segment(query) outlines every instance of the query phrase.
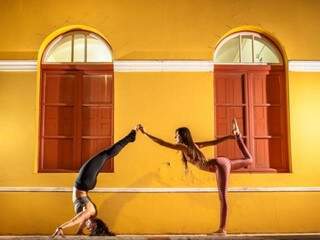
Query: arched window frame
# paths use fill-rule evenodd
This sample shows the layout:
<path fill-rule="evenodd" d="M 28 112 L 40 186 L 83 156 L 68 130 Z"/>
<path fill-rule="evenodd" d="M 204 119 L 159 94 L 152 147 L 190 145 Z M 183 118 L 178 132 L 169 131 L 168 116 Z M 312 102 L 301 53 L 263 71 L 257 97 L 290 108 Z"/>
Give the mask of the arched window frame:
<path fill-rule="evenodd" d="M 244 64 L 248 65 L 251 64 L 256 65 L 260 64 L 283 65 L 284 63 L 283 57 L 281 52 L 277 45 L 273 43 L 273 41 L 267 37 L 259 33 L 248 31 L 241 31 L 243 32 L 238 32 L 231 34 L 219 42 L 214 52 L 214 62 L 218 64 Z M 275 54 L 279 61 L 278 63 L 266 62 L 260 62 L 256 61 L 256 59 L 255 54 L 256 54 L 254 45 L 255 39 L 260 39 L 264 40 L 274 47 L 274 49 L 273 53 Z M 234 39 L 235 38 L 239 38 L 238 42 L 239 56 L 239 62 L 221 62 L 217 61 L 217 56 L 222 47 L 228 42 L 232 39 Z M 251 57 L 252 61 L 250 62 L 243 62 L 242 59 L 243 52 L 241 44 L 242 44 L 242 38 L 245 36 L 250 36 L 252 41 L 251 45 L 251 52 L 252 56 Z"/>
<path fill-rule="evenodd" d="M 99 63 L 104 64 L 108 64 L 112 63 L 113 58 L 112 53 L 112 49 L 108 42 L 103 38 L 97 34 L 95 33 L 83 30 L 73 30 L 62 34 L 57 37 L 50 42 L 45 51 L 42 58 L 42 64 L 95 64 Z M 91 37 L 90 36 L 97 39 L 108 49 L 109 59 L 108 61 L 88 61 L 88 37 Z M 53 48 L 57 46 L 58 45 L 60 41 L 70 36 L 71 36 L 71 42 L 70 61 L 47 61 L 49 54 Z M 83 49 L 84 61 L 76 61 L 74 60 L 75 50 L 75 35 L 84 35 L 84 47 Z"/>

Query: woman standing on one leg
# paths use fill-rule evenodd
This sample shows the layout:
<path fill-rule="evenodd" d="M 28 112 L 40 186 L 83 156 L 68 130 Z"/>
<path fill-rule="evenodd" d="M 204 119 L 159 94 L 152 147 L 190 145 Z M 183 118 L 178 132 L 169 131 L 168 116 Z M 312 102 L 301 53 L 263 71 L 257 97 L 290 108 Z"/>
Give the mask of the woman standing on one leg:
<path fill-rule="evenodd" d="M 187 169 L 187 162 L 195 165 L 202 170 L 216 173 L 217 184 L 219 192 L 220 206 L 220 225 L 216 233 L 226 234 L 226 223 L 228 210 L 227 203 L 228 180 L 231 170 L 234 170 L 249 166 L 252 162 L 252 158 L 244 143 L 235 119 L 233 121 L 233 127 L 232 134 L 215 140 L 203 142 L 194 142 L 188 128 L 183 127 L 176 130 L 175 135 L 176 143 L 167 142 L 148 133 L 144 129 L 142 125 L 139 125 L 139 130 L 145 135 L 155 142 L 165 147 L 181 151 L 182 153 L 182 159 Z M 235 139 L 244 157 L 243 159 L 231 160 L 224 157 L 219 157 L 207 160 L 204 155 L 200 150 L 200 148 L 218 144 L 229 139 Z"/>
<path fill-rule="evenodd" d="M 59 235 L 63 235 L 63 229 L 79 224 L 79 228 L 76 234 L 82 234 L 83 229 L 87 227 L 90 232 L 90 235 L 113 235 L 103 221 L 97 218 L 97 211 L 96 207 L 89 197 L 88 195 L 88 191 L 93 189 L 96 184 L 97 176 L 107 160 L 113 157 L 119 153 L 129 142 L 135 142 L 136 130 L 132 130 L 128 135 L 110 147 L 106 149 L 94 156 L 86 162 L 83 165 L 79 171 L 79 174 L 75 182 L 73 189 L 72 200 L 74 205 L 74 209 L 76 213 L 75 217 L 59 226 L 55 231 L 52 237 Z"/>

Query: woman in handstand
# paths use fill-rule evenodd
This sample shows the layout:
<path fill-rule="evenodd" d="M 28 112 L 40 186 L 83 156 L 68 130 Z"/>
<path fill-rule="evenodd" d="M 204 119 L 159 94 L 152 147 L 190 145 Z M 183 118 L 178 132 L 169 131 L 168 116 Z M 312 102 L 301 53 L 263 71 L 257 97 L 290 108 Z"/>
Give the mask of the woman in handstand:
<path fill-rule="evenodd" d="M 59 235 L 63 236 L 63 229 L 71 227 L 79 224 L 77 234 L 83 234 L 83 229 L 86 227 L 90 232 L 90 236 L 107 235 L 114 235 L 108 228 L 104 222 L 96 217 L 97 215 L 97 210 L 95 204 L 91 200 L 88 195 L 88 191 L 93 189 L 96 184 L 97 176 L 107 160 L 113 157 L 119 153 L 129 142 L 135 142 L 136 130 L 132 130 L 129 134 L 119 141 L 110 147 L 97 154 L 83 164 L 79 171 L 79 174 L 75 182 L 73 189 L 72 199 L 76 215 L 70 220 L 57 227 L 52 237 Z"/>
<path fill-rule="evenodd" d="M 226 234 L 226 223 L 228 210 L 227 205 L 227 200 L 228 180 L 231 170 L 234 170 L 249 166 L 252 162 L 252 157 L 244 143 L 236 121 L 234 118 L 232 125 L 232 134 L 211 141 L 201 142 L 194 142 L 188 128 L 184 127 L 178 128 L 175 132 L 175 137 L 176 143 L 167 142 L 146 132 L 142 125 L 138 126 L 139 130 L 145 135 L 155 142 L 165 147 L 181 151 L 182 153 L 182 159 L 187 169 L 187 162 L 195 165 L 202 170 L 216 173 L 217 187 L 218 187 L 220 203 L 220 222 L 219 229 L 215 232 L 221 234 Z M 231 160 L 225 157 L 218 157 L 206 160 L 205 156 L 200 150 L 200 148 L 218 144 L 229 139 L 235 139 L 244 157 L 243 159 Z"/>

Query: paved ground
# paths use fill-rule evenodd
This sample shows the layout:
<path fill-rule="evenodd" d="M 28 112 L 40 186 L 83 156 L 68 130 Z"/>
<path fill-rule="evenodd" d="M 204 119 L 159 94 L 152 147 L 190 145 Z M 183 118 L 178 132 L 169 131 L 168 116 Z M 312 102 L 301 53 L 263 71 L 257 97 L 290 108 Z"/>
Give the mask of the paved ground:
<path fill-rule="evenodd" d="M 271 239 L 280 240 L 299 240 L 320 239 L 320 233 L 309 233 L 305 234 L 231 234 L 226 236 L 206 235 L 120 235 L 113 237 L 99 237 L 77 236 L 68 236 L 65 238 L 60 237 L 55 239 L 76 240 L 103 240 L 101 239 L 108 240 L 221 240 L 241 240 L 245 239 L 254 240 L 273 240 Z M 20 240 L 24 239 L 31 240 L 46 240 L 50 238 L 47 236 L 0 236 L 0 240 L 8 239 L 9 240 Z"/>

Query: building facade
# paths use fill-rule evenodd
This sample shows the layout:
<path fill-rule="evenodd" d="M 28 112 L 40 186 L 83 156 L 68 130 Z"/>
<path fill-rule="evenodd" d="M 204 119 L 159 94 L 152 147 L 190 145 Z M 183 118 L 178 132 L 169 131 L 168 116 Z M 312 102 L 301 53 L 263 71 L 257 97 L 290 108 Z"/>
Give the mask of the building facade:
<path fill-rule="evenodd" d="M 320 2 L 311 0 L 277 1 L 262 2 L 257 0 L 229 1 L 194 0 L 80 1 L 52 1 L 2 0 L 0 55 L 0 170 L 0 197 L 2 205 L 0 234 L 51 234 L 57 225 L 69 219 L 73 214 L 71 191 L 77 170 L 81 163 L 95 152 L 120 138 L 139 122 L 149 131 L 164 139 L 174 141 L 175 128 L 189 126 L 195 140 L 209 140 L 229 133 L 232 117 L 237 118 L 255 159 L 253 167 L 232 174 L 230 179 L 228 231 L 232 233 L 319 232 L 320 204 L 320 156 L 318 140 L 320 129 L 318 122 L 320 94 L 320 46 L 319 18 Z M 142 135 L 138 135 L 135 143 L 125 148 L 99 176 L 97 188 L 91 195 L 98 208 L 99 216 L 104 219 L 114 232 L 123 234 L 210 233 L 216 230 L 219 220 L 219 202 L 214 175 L 191 166 L 186 174 L 179 154 L 158 146 Z M 218 148 L 206 148 L 205 153 L 209 159 L 221 154 L 237 157 L 239 153 L 231 143 Z"/>

